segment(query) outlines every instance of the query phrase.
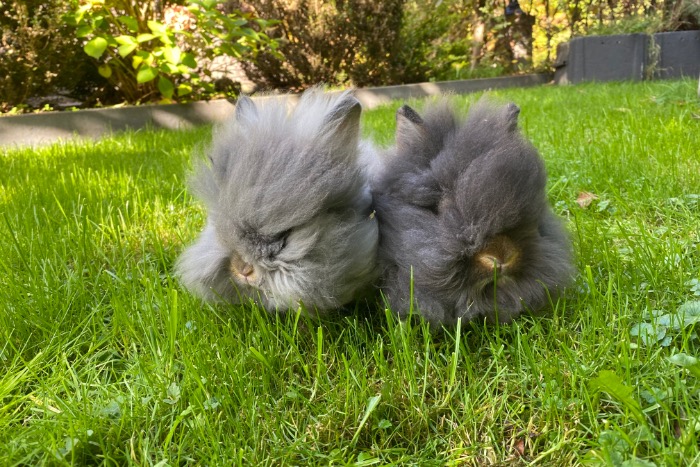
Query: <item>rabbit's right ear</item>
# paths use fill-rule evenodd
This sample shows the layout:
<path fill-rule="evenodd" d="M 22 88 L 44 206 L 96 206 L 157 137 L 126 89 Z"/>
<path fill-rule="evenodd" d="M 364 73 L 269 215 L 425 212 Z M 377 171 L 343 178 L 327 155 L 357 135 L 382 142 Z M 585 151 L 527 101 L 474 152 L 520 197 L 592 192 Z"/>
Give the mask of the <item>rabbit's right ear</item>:
<path fill-rule="evenodd" d="M 256 120 L 258 115 L 257 109 L 252 99 L 246 96 L 240 95 L 236 103 L 235 110 L 235 117 L 238 122 L 244 124 Z"/>
<path fill-rule="evenodd" d="M 520 108 L 515 104 L 511 102 L 505 106 L 503 112 L 505 116 L 505 120 L 507 121 L 507 126 L 509 131 L 517 131 L 518 123 L 518 117 L 520 113 Z"/>
<path fill-rule="evenodd" d="M 409 148 L 414 144 L 425 136 L 426 132 L 424 121 L 418 113 L 408 105 L 404 105 L 396 111 L 396 143 L 399 149 Z"/>
<path fill-rule="evenodd" d="M 520 109 L 516 104 L 511 102 L 504 105 L 500 104 L 496 101 L 492 100 L 490 96 L 484 95 L 469 109 L 469 113 L 467 119 L 467 127 L 482 127 L 487 128 L 496 133 L 500 131 L 513 133 L 518 131 L 518 118 L 520 113 Z"/>

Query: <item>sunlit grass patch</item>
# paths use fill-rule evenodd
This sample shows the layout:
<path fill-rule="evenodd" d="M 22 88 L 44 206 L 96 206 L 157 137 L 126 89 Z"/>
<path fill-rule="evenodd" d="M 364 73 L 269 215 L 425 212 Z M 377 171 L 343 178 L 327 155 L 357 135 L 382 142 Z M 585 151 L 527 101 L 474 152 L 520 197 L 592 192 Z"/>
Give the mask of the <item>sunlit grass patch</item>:
<path fill-rule="evenodd" d="M 348 309 L 318 321 L 298 314 L 273 316 L 255 306 L 205 305 L 182 289 L 172 274 L 173 261 L 204 225 L 204 210 L 186 191 L 185 175 L 193 151 L 208 141 L 210 129 L 127 133 L 96 142 L 6 151 L 0 159 L 0 464 L 320 465 L 337 464 L 380 465 L 473 465 L 506 464 L 571 465 L 588 461 L 618 465 L 694 465 L 699 458 L 700 394 L 699 346 L 693 305 L 700 296 L 700 123 L 695 81 L 544 87 L 494 93 L 521 106 L 520 125 L 544 157 L 549 175 L 549 195 L 556 212 L 565 218 L 576 248 L 577 282 L 547 317 L 524 317 L 509 325 L 468 324 L 462 329 L 431 330 L 418 321 L 400 323 L 379 304 Z M 395 104 L 364 114 L 364 133 L 384 146 L 393 140 Z M 464 108 L 479 96 L 455 97 Z M 577 202 L 582 193 L 590 193 L 589 204 Z"/>

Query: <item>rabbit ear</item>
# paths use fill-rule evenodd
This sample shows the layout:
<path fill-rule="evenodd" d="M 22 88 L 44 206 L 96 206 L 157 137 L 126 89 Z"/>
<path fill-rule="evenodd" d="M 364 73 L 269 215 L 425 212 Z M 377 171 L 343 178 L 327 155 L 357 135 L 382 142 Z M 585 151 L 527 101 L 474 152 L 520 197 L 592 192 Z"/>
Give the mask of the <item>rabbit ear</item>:
<path fill-rule="evenodd" d="M 518 121 L 518 117 L 520 112 L 520 108 L 514 103 L 510 103 L 505 106 L 504 110 L 505 118 L 508 123 L 508 130 L 513 131 L 517 130 Z"/>
<path fill-rule="evenodd" d="M 236 120 L 240 123 L 248 122 L 256 119 L 258 114 L 255 104 L 252 99 L 246 96 L 242 95 L 238 98 L 235 109 L 235 116 Z"/>
<path fill-rule="evenodd" d="M 520 109 L 516 104 L 511 102 L 505 105 L 500 104 L 496 101 L 492 100 L 490 96 L 484 95 L 470 108 L 469 112 L 467 125 L 471 127 L 485 125 L 493 131 L 515 132 L 518 128 L 518 120 Z"/>
<path fill-rule="evenodd" d="M 328 137 L 329 141 L 333 141 L 337 142 L 339 147 L 355 147 L 359 136 L 359 125 L 362 108 L 360 103 L 355 97 L 348 93 L 345 93 L 338 102 L 325 117 L 322 127 L 324 135 Z"/>
<path fill-rule="evenodd" d="M 422 138 L 426 132 L 423 119 L 420 116 L 416 111 L 407 105 L 405 105 L 397 110 L 396 117 L 396 143 L 399 148 L 404 148 L 408 146 L 418 138 Z"/>
<path fill-rule="evenodd" d="M 418 125 L 422 125 L 424 123 L 423 120 L 417 112 L 408 105 L 404 105 L 397 110 L 396 119 L 397 117 L 397 123 L 400 123 L 404 120 L 406 120 L 412 124 Z"/>

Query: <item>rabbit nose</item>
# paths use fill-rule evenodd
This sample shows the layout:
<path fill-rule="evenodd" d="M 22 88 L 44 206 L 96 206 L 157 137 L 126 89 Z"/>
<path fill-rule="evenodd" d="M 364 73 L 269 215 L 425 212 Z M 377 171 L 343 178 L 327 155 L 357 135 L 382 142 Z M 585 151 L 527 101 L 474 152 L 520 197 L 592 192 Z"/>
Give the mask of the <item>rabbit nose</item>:
<path fill-rule="evenodd" d="M 500 273 L 503 267 L 503 261 L 495 256 L 490 254 L 483 253 L 478 255 L 476 259 L 486 270 L 491 271 L 495 271 Z"/>
<path fill-rule="evenodd" d="M 230 269 L 235 277 L 248 283 L 255 281 L 256 273 L 254 266 L 252 264 L 245 261 L 237 255 L 235 253 L 231 258 Z"/>
<path fill-rule="evenodd" d="M 494 272 L 499 273 L 506 273 L 516 267 L 519 259 L 520 253 L 518 248 L 513 241 L 504 235 L 500 235 L 493 238 L 480 253 L 476 255 L 475 260 L 486 272 L 490 274 Z"/>
<path fill-rule="evenodd" d="M 254 269 L 252 265 L 248 263 L 245 263 L 241 269 L 240 268 L 239 273 L 243 276 L 247 278 L 248 277 L 254 273 Z"/>
<path fill-rule="evenodd" d="M 251 286 L 256 286 L 258 280 L 256 272 L 254 267 L 252 264 L 243 262 L 239 266 L 238 268 L 235 268 L 234 272 L 237 277 L 239 281 L 244 282 Z"/>

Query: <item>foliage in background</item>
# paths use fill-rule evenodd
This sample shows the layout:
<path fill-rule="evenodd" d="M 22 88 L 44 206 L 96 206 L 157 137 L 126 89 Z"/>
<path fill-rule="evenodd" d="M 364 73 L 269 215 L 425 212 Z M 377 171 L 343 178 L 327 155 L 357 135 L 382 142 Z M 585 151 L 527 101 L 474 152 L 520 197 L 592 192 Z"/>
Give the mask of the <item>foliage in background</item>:
<path fill-rule="evenodd" d="M 173 1 L 158 1 L 138 2 L 131 0 L 81 0 L 73 2 L 73 11 L 65 17 L 75 29 L 75 35 L 84 41 L 84 51 L 99 64 L 99 72 L 116 87 L 127 102 L 134 102 L 161 98 L 167 101 L 188 96 L 195 98 L 207 97 L 216 91 L 211 71 L 206 65 L 223 54 L 236 59 L 252 60 L 262 48 L 267 48 L 276 56 L 276 43 L 263 32 L 272 22 L 239 11 L 224 13 L 218 9 L 221 2 L 214 0 L 186 0 L 183 5 Z M 225 91 L 235 94 L 236 90 L 232 88 Z"/>
<path fill-rule="evenodd" d="M 535 27 L 535 43 L 533 57 L 535 64 L 541 63 L 551 67 L 557 45 L 568 40 L 572 37 L 602 34 L 651 33 L 667 31 L 699 29 L 700 13 L 697 0 L 565 0 L 560 2 L 549 0 L 524 0 L 520 3 L 525 11 L 538 17 Z"/>
<path fill-rule="evenodd" d="M 511 68 L 503 65 L 494 50 L 486 47 L 475 56 L 474 66 L 464 66 L 472 57 L 472 40 L 469 34 L 469 22 L 474 18 L 470 12 L 479 5 L 475 0 L 394 0 L 387 2 L 375 2 L 367 0 L 351 0 L 343 2 L 325 2 L 317 0 L 255 0 L 247 3 L 262 17 L 282 19 L 271 35 L 279 40 L 284 60 L 263 53 L 256 63 L 244 64 L 250 78 L 264 88 L 300 90 L 319 82 L 337 85 L 367 86 L 502 75 Z M 503 37 L 502 5 L 495 2 L 492 9 L 485 8 L 482 16 L 487 19 L 487 41 L 494 37 Z"/>
<path fill-rule="evenodd" d="M 58 0 L 40 1 L 36 0 L 12 1 L 0 1 L 0 111 L 4 112 L 24 103 L 33 96 L 42 95 L 61 89 L 68 91 L 88 87 L 90 80 L 95 78 L 91 73 L 91 66 L 80 51 L 80 44 L 72 35 L 69 27 L 60 18 L 68 10 L 65 2 Z M 96 81 L 101 81 L 97 75 Z"/>
<path fill-rule="evenodd" d="M 279 19 L 279 23 L 270 31 L 270 36 L 279 41 L 282 57 L 267 53 L 261 54 L 256 63 L 243 63 L 250 78 L 265 88 L 299 90 L 320 82 L 336 85 L 351 84 L 357 86 L 378 85 L 396 82 L 402 65 L 398 60 L 399 52 L 403 46 L 399 40 L 401 29 L 404 0 L 391 0 L 379 2 L 372 0 L 355 0 L 332 2 L 317 0 L 271 0 L 246 2 L 260 17 Z"/>
<path fill-rule="evenodd" d="M 475 37 L 473 23 L 478 17 L 479 4 L 476 0 L 458 1 L 426 0 L 417 1 L 407 1 L 404 10 L 404 21 L 401 33 L 401 59 L 403 66 L 401 82 L 428 81 L 490 77 L 506 74 L 506 70 L 492 52 L 480 47 L 486 38 Z M 501 16 L 489 14 L 485 16 L 491 27 L 484 25 L 479 31 L 496 36 L 502 32 L 505 19 Z"/>
<path fill-rule="evenodd" d="M 163 98 L 202 98 L 214 91 L 231 94 L 237 91 L 235 84 L 222 78 L 215 69 L 232 61 L 223 54 L 240 58 L 254 83 L 261 89 L 299 90 L 314 84 L 365 86 L 484 77 L 551 69 L 558 44 L 578 35 L 699 29 L 700 3 L 696 0 L 520 0 L 520 14 L 507 14 L 519 11 L 506 0 L 391 0 L 383 3 L 366 0 L 323 1 L 319 0 L 171 0 L 139 2 L 135 0 L 71 0 L 73 24 L 95 60 L 84 53 L 62 17 L 67 11 L 64 1 L 13 0 L 0 2 L 2 34 L 0 65 L 7 77 L 0 75 L 0 108 L 4 111 L 26 102 L 27 98 L 61 91 L 92 105 Z M 108 80 L 98 74 L 95 59 Z"/>
<path fill-rule="evenodd" d="M 574 36 L 593 33 L 655 32 L 697 27 L 697 1 L 687 0 L 521 0 L 518 8 L 502 0 L 395 0 L 388 2 L 370 2 L 366 0 L 350 0 L 342 2 L 323 2 L 319 0 L 252 0 L 246 3 L 263 18 L 281 18 L 281 23 L 270 33 L 280 41 L 285 60 L 262 54 L 257 64 L 247 63 L 246 69 L 250 77 L 263 88 L 299 90 L 320 82 L 336 85 L 358 86 L 486 77 L 550 69 L 554 61 L 556 46 Z"/>
<path fill-rule="evenodd" d="M 532 19 L 531 44 L 528 66 L 524 67 L 514 62 L 513 51 L 517 34 L 510 22 L 514 16 L 506 16 L 506 5 L 510 2 L 499 0 L 412 0 L 407 2 L 405 9 L 406 13 L 402 34 L 408 50 L 421 61 L 427 64 L 425 76 L 431 79 L 450 79 L 547 69 L 553 65 L 557 45 L 575 36 L 598 34 L 618 34 L 634 32 L 653 32 L 698 29 L 700 21 L 700 2 L 692 0 L 520 0 L 519 4 L 523 14 Z M 421 40 L 410 42 L 418 36 Z"/>
<path fill-rule="evenodd" d="M 591 3 L 586 3 L 582 0 L 569 0 L 569 14 L 568 18 L 569 27 L 574 35 L 609 34 L 636 33 L 634 32 L 654 33 L 664 31 L 677 31 L 698 29 L 700 25 L 700 3 L 696 0 L 625 0 L 603 1 L 599 0 Z"/>
<path fill-rule="evenodd" d="M 700 2 L 696 0 L 679 0 L 669 14 L 667 20 L 668 28 L 672 30 L 696 30 L 700 29 Z"/>
<path fill-rule="evenodd" d="M 490 0 L 412 0 L 407 3 L 407 19 L 402 36 L 409 45 L 407 51 L 421 51 L 419 58 L 424 64 L 425 80 L 448 80 L 499 76 L 520 71 L 531 71 L 532 64 L 524 68 L 516 66 L 513 55 L 514 42 L 511 32 L 515 15 L 506 16 L 505 2 Z M 414 44 L 414 38 L 422 36 L 423 40 Z"/>

